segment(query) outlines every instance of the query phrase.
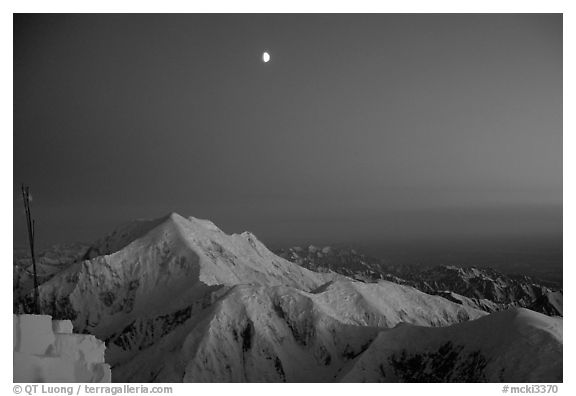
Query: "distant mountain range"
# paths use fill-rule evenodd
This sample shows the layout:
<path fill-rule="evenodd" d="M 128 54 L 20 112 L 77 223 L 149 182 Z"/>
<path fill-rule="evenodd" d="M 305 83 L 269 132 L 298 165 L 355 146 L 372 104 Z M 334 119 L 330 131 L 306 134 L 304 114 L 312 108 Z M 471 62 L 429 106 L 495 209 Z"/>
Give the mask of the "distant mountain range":
<path fill-rule="evenodd" d="M 288 250 L 275 255 L 251 233 L 227 235 L 210 221 L 172 214 L 159 219 L 135 221 L 122 226 L 93 244 L 60 245 L 38 256 L 41 283 L 39 291 L 43 313 L 72 320 L 77 331 L 90 333 L 107 342 L 106 361 L 112 365 L 113 382 L 336 382 L 340 381 L 511 382 L 562 382 L 562 338 L 561 291 L 549 290 L 527 278 L 513 278 L 484 270 L 447 267 L 415 273 L 386 270 L 355 251 L 309 248 Z M 30 311 L 31 301 L 30 261 L 17 251 L 14 258 L 14 312 Z"/>
<path fill-rule="evenodd" d="M 298 247 L 276 251 L 277 255 L 311 270 L 321 272 L 336 272 L 360 281 L 369 282 L 384 280 L 411 286 L 426 293 L 442 296 L 454 302 L 490 312 L 498 311 L 513 307 L 524 307 L 553 316 L 563 316 L 562 289 L 548 286 L 538 280 L 522 275 L 507 275 L 490 268 L 443 266 L 433 266 L 423 267 L 394 265 L 380 259 L 367 256 L 349 248 L 317 247 L 312 245 L 306 248 Z"/>

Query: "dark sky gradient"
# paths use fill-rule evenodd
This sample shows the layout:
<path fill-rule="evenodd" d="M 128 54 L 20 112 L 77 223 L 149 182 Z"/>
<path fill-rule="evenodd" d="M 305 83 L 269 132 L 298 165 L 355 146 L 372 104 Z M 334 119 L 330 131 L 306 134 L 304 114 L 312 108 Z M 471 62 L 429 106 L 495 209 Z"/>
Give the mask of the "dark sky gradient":
<path fill-rule="evenodd" d="M 157 217 L 172 211 L 212 220 L 226 232 L 253 231 L 267 243 L 334 242 L 403 238 L 562 235 L 562 15 L 240 15 L 16 15 L 14 21 L 14 238 L 17 245 L 25 242 L 24 220 L 18 183 L 30 184 L 34 198 L 32 211 L 38 222 L 38 243 L 95 239 L 128 219 Z M 260 58 L 262 51 L 269 50 L 272 61 L 265 65 Z"/>

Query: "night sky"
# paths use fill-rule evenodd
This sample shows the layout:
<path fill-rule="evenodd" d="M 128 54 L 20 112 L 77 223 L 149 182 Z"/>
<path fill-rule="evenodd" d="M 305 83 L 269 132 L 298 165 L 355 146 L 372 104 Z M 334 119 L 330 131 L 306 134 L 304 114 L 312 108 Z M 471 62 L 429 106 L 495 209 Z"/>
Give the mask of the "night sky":
<path fill-rule="evenodd" d="M 14 244 L 25 246 L 26 237 L 19 183 L 31 185 L 38 244 L 96 239 L 123 222 L 137 218 L 155 218 L 171 212 L 211 219 L 227 233 L 249 230 L 271 245 L 439 237 L 517 237 L 560 236 L 562 231 L 562 15 L 538 15 L 243 15 L 15 15 L 14 20 Z M 272 55 L 269 64 L 260 60 L 265 49 Z"/>

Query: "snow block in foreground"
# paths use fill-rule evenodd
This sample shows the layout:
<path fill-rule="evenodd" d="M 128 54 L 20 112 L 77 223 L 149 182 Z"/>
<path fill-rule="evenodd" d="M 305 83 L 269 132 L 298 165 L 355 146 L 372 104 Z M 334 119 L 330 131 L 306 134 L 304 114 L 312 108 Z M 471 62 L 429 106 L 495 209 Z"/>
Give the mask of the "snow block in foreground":
<path fill-rule="evenodd" d="M 14 382 L 111 382 L 111 372 L 110 367 L 104 360 L 105 344 L 92 335 L 72 333 L 72 323 L 68 321 L 52 321 L 51 316 L 45 315 L 13 315 L 13 370 Z"/>
<path fill-rule="evenodd" d="M 73 326 L 71 321 L 69 320 L 53 320 L 52 323 L 52 329 L 54 333 L 66 333 L 71 334 L 73 330 Z"/>

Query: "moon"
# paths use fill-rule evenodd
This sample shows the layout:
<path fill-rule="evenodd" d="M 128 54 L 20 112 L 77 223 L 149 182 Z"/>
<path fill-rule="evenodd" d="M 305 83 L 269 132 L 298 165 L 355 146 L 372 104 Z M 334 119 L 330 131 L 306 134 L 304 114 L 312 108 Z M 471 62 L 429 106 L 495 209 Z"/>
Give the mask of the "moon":
<path fill-rule="evenodd" d="M 265 51 L 262 55 L 262 59 L 264 63 L 266 63 L 270 61 L 270 55 L 269 53 Z"/>

